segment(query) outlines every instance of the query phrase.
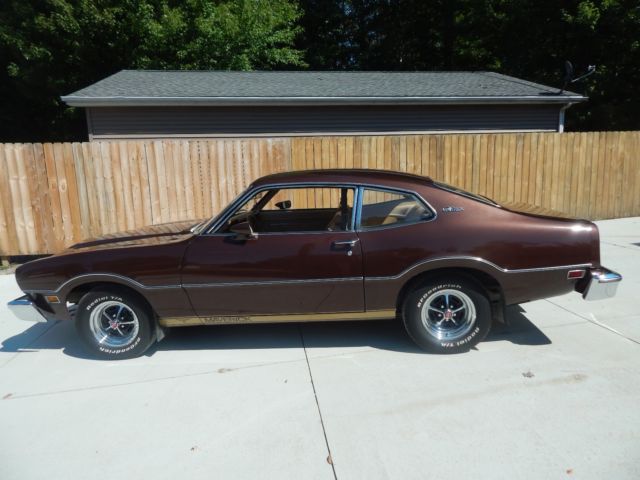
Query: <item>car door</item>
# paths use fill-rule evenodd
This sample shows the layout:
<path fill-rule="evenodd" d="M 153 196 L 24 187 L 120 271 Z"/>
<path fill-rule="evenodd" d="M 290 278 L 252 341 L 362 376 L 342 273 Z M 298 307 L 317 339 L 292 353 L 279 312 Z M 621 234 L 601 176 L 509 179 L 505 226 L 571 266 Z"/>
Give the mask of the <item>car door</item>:
<path fill-rule="evenodd" d="M 228 231 L 231 220 L 227 220 L 214 232 L 199 235 L 191 241 L 183 261 L 182 282 L 198 316 L 204 317 L 227 316 L 312 314 L 364 311 L 364 301 L 361 247 L 351 221 L 344 223 L 344 228 L 334 228 L 323 201 L 332 207 L 335 194 L 317 191 L 318 187 L 278 189 L 278 196 L 269 201 L 282 207 L 288 204 L 276 201 L 285 196 L 290 196 L 303 207 L 283 210 L 269 210 L 263 205 L 252 221 L 261 228 L 250 238 Z M 243 213 L 228 212 L 228 219 Z M 313 208 L 307 208 L 310 200 L 314 201 Z M 341 217 L 339 207 L 334 216 Z M 329 223 L 321 225 L 328 217 Z M 352 199 L 355 191 L 350 189 Z M 318 219 L 315 226 L 313 218 Z"/>

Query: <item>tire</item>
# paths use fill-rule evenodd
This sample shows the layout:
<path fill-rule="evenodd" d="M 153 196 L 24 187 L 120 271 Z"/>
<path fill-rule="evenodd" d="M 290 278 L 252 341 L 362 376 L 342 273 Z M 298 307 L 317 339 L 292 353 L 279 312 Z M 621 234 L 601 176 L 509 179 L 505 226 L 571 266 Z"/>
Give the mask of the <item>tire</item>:
<path fill-rule="evenodd" d="M 155 334 L 153 314 L 145 303 L 135 294 L 124 289 L 99 287 L 85 294 L 81 299 L 78 305 L 75 322 L 77 330 L 87 350 L 96 357 L 103 359 L 126 359 L 141 356 L 149 347 L 155 338 Z"/>
<path fill-rule="evenodd" d="M 492 320 L 490 303 L 482 288 L 470 280 L 451 277 L 442 277 L 427 281 L 409 293 L 404 300 L 402 308 L 402 319 L 408 334 L 419 347 L 433 353 L 459 353 L 467 351 L 485 338 L 491 327 Z"/>

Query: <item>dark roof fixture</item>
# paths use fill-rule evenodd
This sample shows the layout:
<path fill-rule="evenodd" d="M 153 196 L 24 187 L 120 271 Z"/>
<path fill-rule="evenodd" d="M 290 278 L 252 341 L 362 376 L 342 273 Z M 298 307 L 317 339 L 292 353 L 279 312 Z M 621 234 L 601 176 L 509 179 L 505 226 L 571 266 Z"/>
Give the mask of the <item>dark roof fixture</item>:
<path fill-rule="evenodd" d="M 562 87 L 557 94 L 563 94 L 569 84 L 575 83 L 582 80 L 595 73 L 596 69 L 596 65 L 589 65 L 586 72 L 579 76 L 574 78 L 574 68 L 572 63 L 568 59 L 565 63 L 565 74 Z"/>
<path fill-rule="evenodd" d="M 61 98 L 69 105 L 79 107 L 118 106 L 181 106 L 344 105 L 513 104 L 569 104 L 583 101 L 587 98 L 579 94 L 492 72 L 374 72 L 352 71 L 256 71 L 250 72 L 228 71 L 149 71 L 123 70 L 96 83 Z"/>

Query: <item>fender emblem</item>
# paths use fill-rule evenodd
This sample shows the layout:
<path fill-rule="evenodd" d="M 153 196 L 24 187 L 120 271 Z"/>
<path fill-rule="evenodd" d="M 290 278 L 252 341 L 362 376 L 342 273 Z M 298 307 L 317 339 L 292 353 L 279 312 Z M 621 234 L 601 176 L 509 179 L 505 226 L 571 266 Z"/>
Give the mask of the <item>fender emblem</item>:
<path fill-rule="evenodd" d="M 460 212 L 464 210 L 462 207 L 448 206 L 449 207 L 445 207 L 441 210 L 444 212 L 450 213 L 455 212 Z"/>

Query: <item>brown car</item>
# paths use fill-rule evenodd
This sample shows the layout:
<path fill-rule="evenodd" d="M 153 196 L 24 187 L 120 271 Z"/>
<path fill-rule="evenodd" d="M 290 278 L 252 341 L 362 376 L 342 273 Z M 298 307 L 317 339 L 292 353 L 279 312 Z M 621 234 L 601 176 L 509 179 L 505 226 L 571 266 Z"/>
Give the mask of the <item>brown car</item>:
<path fill-rule="evenodd" d="M 504 306 L 577 291 L 588 300 L 613 296 L 621 277 L 600 265 L 598 228 L 593 223 L 513 211 L 486 199 L 422 177 L 392 172 L 369 170 L 327 170 L 276 174 L 258 179 L 217 217 L 198 223 L 167 224 L 95 239 L 74 245 L 60 254 L 27 263 L 16 270 L 16 280 L 26 295 L 9 304 L 18 317 L 29 319 L 75 319 L 78 332 L 92 353 L 105 358 L 135 358 L 163 336 L 167 327 L 220 324 L 359 320 L 401 318 L 411 339 L 426 350 L 443 353 L 465 351 L 486 337 L 493 320 L 504 322 Z"/>

